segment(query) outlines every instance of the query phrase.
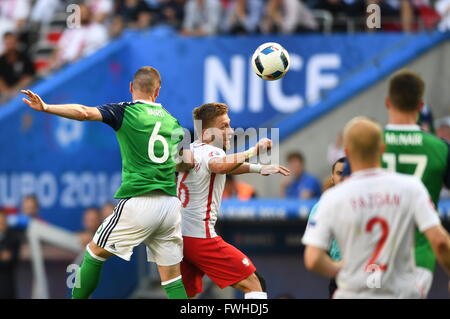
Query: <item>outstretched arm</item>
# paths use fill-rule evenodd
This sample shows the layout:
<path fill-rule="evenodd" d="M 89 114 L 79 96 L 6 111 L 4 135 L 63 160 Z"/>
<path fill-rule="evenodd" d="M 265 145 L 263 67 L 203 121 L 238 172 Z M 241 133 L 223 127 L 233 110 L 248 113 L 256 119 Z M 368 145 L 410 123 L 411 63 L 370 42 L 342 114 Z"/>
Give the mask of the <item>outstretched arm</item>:
<path fill-rule="evenodd" d="M 40 96 L 36 94 L 29 90 L 21 90 L 21 93 L 25 94 L 28 98 L 23 98 L 23 101 L 30 107 L 35 110 L 45 112 L 63 117 L 70 119 L 82 121 L 102 121 L 103 117 L 98 109 L 94 107 L 90 107 L 78 104 L 59 104 L 55 105 L 47 104 L 42 100 Z"/>
<path fill-rule="evenodd" d="M 256 155 L 261 154 L 271 149 L 272 145 L 272 140 L 265 138 L 263 138 L 253 147 L 248 150 L 244 152 L 237 153 L 218 158 L 214 158 L 209 161 L 208 165 L 209 169 L 212 173 L 223 174 L 228 174 L 234 170 L 238 168 L 247 160 L 252 157 Z"/>
<path fill-rule="evenodd" d="M 244 163 L 241 165 L 227 174 L 232 175 L 237 175 L 249 173 L 258 173 L 264 176 L 267 176 L 275 174 L 280 174 L 285 176 L 289 176 L 290 174 L 290 170 L 285 167 L 278 165 L 262 165 L 256 164 Z"/>

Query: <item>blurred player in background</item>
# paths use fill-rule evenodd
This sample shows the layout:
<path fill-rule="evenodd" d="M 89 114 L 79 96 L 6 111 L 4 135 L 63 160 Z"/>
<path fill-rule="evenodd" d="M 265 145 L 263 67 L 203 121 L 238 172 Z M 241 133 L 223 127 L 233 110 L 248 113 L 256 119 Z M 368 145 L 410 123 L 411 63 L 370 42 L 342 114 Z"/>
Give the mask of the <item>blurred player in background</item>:
<path fill-rule="evenodd" d="M 337 185 L 343 181 L 343 171 L 344 167 L 345 157 L 341 157 L 332 165 L 331 176 L 331 186 L 330 188 Z M 338 261 L 341 260 L 341 256 L 339 248 L 335 239 L 333 239 L 330 244 L 329 248 L 328 253 L 332 260 Z M 337 288 L 336 282 L 334 278 L 331 278 L 329 285 L 329 298 L 333 298 L 332 297 L 334 293 Z M 312 208 L 309 215 L 308 219 L 308 223 L 316 213 L 320 203 L 319 200 Z"/>
<path fill-rule="evenodd" d="M 195 167 L 178 176 L 178 194 L 182 204 L 182 229 L 184 244 L 184 258 L 181 265 L 182 277 L 188 295 L 191 299 L 203 291 L 202 284 L 202 278 L 205 274 L 217 285 L 221 288 L 231 286 L 243 292 L 246 299 L 266 299 L 265 284 L 263 279 L 256 271 L 255 267 L 249 258 L 238 249 L 224 241 L 215 231 L 215 225 L 219 211 L 225 184 L 226 174 L 233 174 L 258 173 L 265 176 L 278 173 L 286 176 L 290 174 L 286 168 L 276 165 L 269 165 L 249 164 L 244 161 L 271 148 L 273 142 L 268 139 L 261 139 L 255 146 L 244 152 L 226 155 L 225 150 L 230 148 L 230 139 L 233 135 L 227 105 L 220 103 L 209 103 L 196 108 L 193 112 L 196 130 L 200 139 L 195 141 L 190 146 L 195 159 Z"/>
<path fill-rule="evenodd" d="M 307 245 L 304 257 L 306 267 L 330 278 L 336 277 L 338 287 L 333 298 L 417 298 L 424 297 L 423 292 L 417 281 L 413 251 L 415 226 L 425 235 L 442 266 L 450 274 L 450 237 L 440 223 L 440 219 L 430 199 L 428 192 L 418 178 L 381 169 L 380 159 L 385 147 L 380 126 L 367 118 L 360 117 L 352 120 L 346 125 L 344 132 L 345 151 L 352 168 L 352 176 L 341 184 L 329 190 L 322 196 L 320 205 L 316 214 L 310 222 L 303 238 L 303 243 Z M 331 238 L 336 238 L 343 258 L 341 262 L 335 262 L 326 254 Z"/>
<path fill-rule="evenodd" d="M 421 131 L 420 127 L 416 124 L 421 110 L 424 105 L 423 98 L 425 89 L 425 85 L 420 76 L 407 70 L 402 70 L 393 76 L 390 80 L 388 96 L 385 101 L 389 117 L 389 124 L 385 127 L 384 136 L 386 150 L 382 158 L 382 165 L 389 170 L 416 176 L 421 179 L 428 191 L 435 206 L 438 207 L 439 196 L 444 183 L 448 189 L 450 185 L 450 155 L 448 143 L 431 134 Z M 429 242 L 421 232 L 417 230 L 416 238 L 415 254 L 419 283 L 426 296 L 431 287 L 435 265 L 435 257 Z"/>
<path fill-rule="evenodd" d="M 130 86 L 133 102 L 128 103 L 108 104 L 98 107 L 89 107 L 77 104 L 51 105 L 44 103 L 39 96 L 28 90 L 21 91 L 29 97 L 22 100 L 33 109 L 75 120 L 101 121 L 112 127 L 116 132 L 122 158 L 122 184 L 114 196 L 120 200 L 112 215 L 106 218 L 87 247 L 87 251 L 76 279 L 76 284 L 72 291 L 72 298 L 88 298 L 98 285 L 102 268 L 106 259 L 113 255 L 129 261 L 133 252 L 133 248 L 144 242 L 147 246 L 148 260 L 157 263 L 163 287 L 169 298 L 187 298 L 182 281 L 179 264 L 183 258 L 181 228 L 180 202 L 176 196 L 175 170 L 176 166 L 173 156 L 184 133 L 177 120 L 159 104 L 155 102 L 160 90 L 161 80 L 159 72 L 152 67 L 141 67 L 135 74 Z"/>

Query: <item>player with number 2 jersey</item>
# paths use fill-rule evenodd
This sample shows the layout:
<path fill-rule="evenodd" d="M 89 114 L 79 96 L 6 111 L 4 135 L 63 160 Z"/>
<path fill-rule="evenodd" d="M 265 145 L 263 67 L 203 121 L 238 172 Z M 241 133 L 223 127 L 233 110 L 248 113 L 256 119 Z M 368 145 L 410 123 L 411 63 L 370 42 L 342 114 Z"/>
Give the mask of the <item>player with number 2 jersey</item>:
<path fill-rule="evenodd" d="M 380 167 L 380 158 L 385 146 L 382 139 L 382 131 L 379 125 L 366 118 L 356 118 L 347 124 L 344 130 L 344 146 L 353 171 L 350 178 L 323 194 L 317 213 L 309 223 L 302 242 L 308 246 L 305 251 L 305 264 L 308 269 L 316 270 L 324 275 L 336 278 L 338 288 L 333 298 L 424 298 L 424 292 L 418 281 L 413 251 L 415 226 L 432 243 L 432 247 L 446 271 L 450 271 L 450 239 L 442 224 L 426 189 L 418 178 L 385 170 Z M 326 253 L 331 238 L 335 238 L 341 250 L 342 262 L 333 262 Z"/>

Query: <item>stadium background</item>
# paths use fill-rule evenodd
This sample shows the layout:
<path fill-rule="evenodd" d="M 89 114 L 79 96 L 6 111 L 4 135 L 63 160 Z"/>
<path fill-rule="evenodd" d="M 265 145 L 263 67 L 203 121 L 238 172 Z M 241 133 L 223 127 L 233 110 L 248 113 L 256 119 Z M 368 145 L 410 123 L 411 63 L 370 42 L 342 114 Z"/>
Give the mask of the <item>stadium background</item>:
<path fill-rule="evenodd" d="M 182 126 L 192 130 L 191 112 L 194 107 L 211 100 L 228 103 L 233 127 L 278 129 L 271 136 L 279 136 L 279 164 L 286 164 L 286 155 L 293 151 L 302 151 L 306 160 L 306 170 L 324 182 L 330 172 L 329 151 L 343 125 L 354 115 L 367 115 L 385 125 L 387 118 L 384 103 L 388 76 L 399 68 L 408 67 L 420 73 L 427 84 L 426 102 L 434 117 L 438 128 L 450 114 L 450 34 L 439 30 L 446 18 L 423 14 L 425 8 L 417 5 L 411 30 L 402 29 L 400 17 L 383 20 L 383 28 L 374 32 L 364 31 L 364 14 L 353 18 L 354 25 L 340 21 L 349 12 L 328 11 L 311 4 L 310 12 L 317 22 L 317 30 L 307 30 L 303 27 L 284 34 L 269 32 L 219 32 L 203 36 L 189 36 L 181 24 L 151 22 L 147 25 L 125 28 L 92 53 L 52 71 L 44 67 L 54 57 L 43 50 L 59 46 L 56 38 L 66 31 L 62 23 L 70 14 L 61 10 L 68 2 L 57 8 L 49 21 L 39 21 L 39 32 L 35 34 L 26 28 L 20 29 L 22 47 L 32 58 L 37 72 L 30 87 L 48 103 L 78 103 L 92 106 L 113 102 L 129 100 L 128 84 L 135 70 L 144 65 L 154 66 L 161 72 L 163 81 L 159 101 L 178 118 Z M 19 98 L 13 96 L 0 106 L 0 206 L 10 217 L 20 215 L 23 196 L 35 194 L 40 204 L 39 220 L 74 234 L 83 230 L 83 212 L 89 207 L 99 207 L 110 201 L 120 182 L 120 155 L 113 131 L 107 125 L 71 121 L 31 111 Z M 270 297 L 327 298 L 327 280 L 304 270 L 300 240 L 304 231 L 306 216 L 317 198 L 306 200 L 279 198 L 281 179 L 277 177 L 244 176 L 237 179 L 251 185 L 258 197 L 250 200 L 229 199 L 224 201 L 217 228 L 223 237 L 247 253 L 267 280 Z M 73 264 L 80 252 L 63 250 L 53 243 L 42 243 L 48 294 L 36 293 L 36 269 L 33 263 L 33 247 L 24 236 L 17 272 L 18 298 L 39 297 L 66 298 L 67 292 L 68 265 Z M 145 264 L 142 249 L 138 249 L 130 264 L 113 257 L 107 262 L 100 285 L 93 298 L 162 297 L 154 267 Z M 279 42 L 290 52 L 292 67 L 284 79 L 274 82 L 263 82 L 251 71 L 250 58 L 255 48 L 265 42 Z M 448 298 L 446 275 L 437 267 L 430 298 Z M 147 12 L 154 18 L 164 5 L 173 1 L 147 1 Z M 443 193 L 440 208 L 441 217 L 448 228 L 450 202 Z M 202 297 L 241 297 L 231 291 L 219 292 L 209 288 Z M 114 12 L 101 23 L 111 28 L 120 12 L 121 1 Z M 25 234 L 29 219 L 17 224 Z M 222 1 L 224 13 L 234 1 Z M 27 16 L 27 26 L 37 23 Z M 426 1 L 430 11 L 435 3 Z M 266 6 L 275 1 L 260 1 Z"/>

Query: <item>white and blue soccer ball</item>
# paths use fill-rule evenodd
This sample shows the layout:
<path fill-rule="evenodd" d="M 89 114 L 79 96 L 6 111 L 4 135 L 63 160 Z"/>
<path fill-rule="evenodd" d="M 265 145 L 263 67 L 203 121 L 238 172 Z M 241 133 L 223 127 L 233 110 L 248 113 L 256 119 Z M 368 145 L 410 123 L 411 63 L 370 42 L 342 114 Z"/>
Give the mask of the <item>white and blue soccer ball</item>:
<path fill-rule="evenodd" d="M 280 79 L 285 75 L 289 68 L 290 64 L 290 58 L 288 52 L 280 44 L 272 42 L 268 42 L 261 45 L 256 49 L 252 57 L 252 66 L 255 73 L 260 77 L 265 80 L 271 81 Z"/>

